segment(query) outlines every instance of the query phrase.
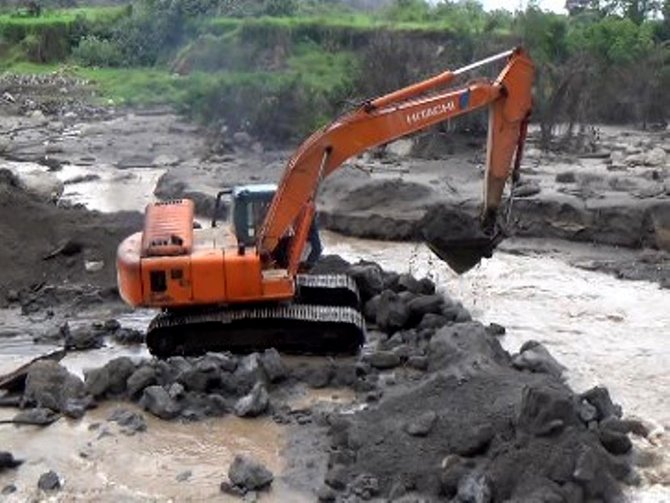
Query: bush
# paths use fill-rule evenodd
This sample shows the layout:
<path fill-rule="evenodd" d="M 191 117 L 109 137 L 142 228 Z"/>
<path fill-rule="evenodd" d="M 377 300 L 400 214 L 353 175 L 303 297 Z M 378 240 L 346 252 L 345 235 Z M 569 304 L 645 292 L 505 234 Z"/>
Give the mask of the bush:
<path fill-rule="evenodd" d="M 109 40 L 99 38 L 93 35 L 83 37 L 80 41 L 79 44 L 73 51 L 72 55 L 77 62 L 85 66 L 95 66 L 108 67 L 121 66 L 123 59 L 123 55 L 121 49 L 113 42 Z"/>

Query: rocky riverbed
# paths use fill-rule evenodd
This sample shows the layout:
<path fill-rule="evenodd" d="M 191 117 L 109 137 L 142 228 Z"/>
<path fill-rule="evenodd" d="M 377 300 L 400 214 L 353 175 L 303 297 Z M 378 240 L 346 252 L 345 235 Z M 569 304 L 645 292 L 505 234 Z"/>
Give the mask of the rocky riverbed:
<path fill-rule="evenodd" d="M 580 314 L 543 324 L 528 307 L 529 325 L 498 315 L 510 331 L 495 323 L 485 305 L 506 300 L 510 310 L 556 290 L 550 281 L 497 294 L 475 287 L 468 293 L 426 258 L 413 268 L 414 253 L 395 258 L 390 245 L 367 249 L 366 242 L 352 241 L 363 257 L 384 263 L 386 270 L 371 262 L 350 266 L 339 257 L 326 258 L 319 268 L 353 274 L 363 293 L 370 340 L 359 357 L 329 359 L 285 356 L 272 351 L 247 356 L 220 354 L 160 361 L 150 358 L 140 342 L 152 312 L 130 313 L 116 298 L 113 259 L 117 241 L 141 225 L 140 207 L 156 195 L 194 197 L 202 216 L 212 209 L 212 195 L 226 184 L 277 180 L 289 152 L 268 151 L 243 133 L 218 141 L 167 111 L 58 110 L 18 110 L 0 118 L 3 132 L 0 196 L 2 243 L 0 254 L 7 278 L 0 293 L 2 326 L 1 373 L 9 372 L 34 356 L 65 347 L 66 352 L 27 367 L 25 377 L 1 398 L 0 451 L 9 451 L 0 470 L 2 496 L 15 501 L 44 497 L 130 500 L 232 497 L 277 501 L 358 501 L 366 499 L 484 501 L 542 501 L 621 500 L 625 494 L 660 502 L 669 484 L 665 429 L 670 418 L 661 394 L 644 394 L 644 400 L 662 400 L 654 409 L 636 406 L 633 383 L 622 410 L 606 389 L 610 373 L 581 367 L 590 360 L 587 352 L 578 353 L 579 339 L 560 335 Z M 588 157 L 563 157 L 530 150 L 512 229 L 535 238 L 505 241 L 502 253 L 562 265 L 561 282 L 570 279 L 570 264 L 667 285 L 670 272 L 664 239 L 667 163 L 656 164 L 668 136 L 633 132 L 619 140 L 612 129 Z M 481 145 L 454 144 L 436 160 L 415 157 L 433 155 L 416 139 L 358 159 L 324 186 L 320 203 L 325 225 L 360 237 L 412 238 L 428 207 L 446 202 L 473 207 L 480 183 Z M 647 329 L 655 368 L 667 368 L 667 354 L 658 342 L 668 328 L 659 307 Z M 326 248 L 353 259 L 345 239 L 327 235 Z M 601 246 L 569 245 L 546 237 L 598 242 Z M 596 388 L 574 380 L 575 373 L 598 377 Z M 602 321 L 643 326 L 623 315 Z M 545 308 L 564 313 L 562 304 L 548 302 Z M 510 270 L 495 277 L 503 287 Z M 612 345 L 626 335 L 613 330 Z M 612 383 L 621 383 L 612 366 Z M 482 266 L 483 275 L 499 274 Z M 650 374 L 647 382 L 664 383 Z"/>

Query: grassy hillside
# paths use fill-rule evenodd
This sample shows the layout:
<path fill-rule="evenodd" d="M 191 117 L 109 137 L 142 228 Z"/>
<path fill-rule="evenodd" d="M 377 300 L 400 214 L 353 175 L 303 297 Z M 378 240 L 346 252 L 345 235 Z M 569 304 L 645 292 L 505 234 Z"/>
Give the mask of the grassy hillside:
<path fill-rule="evenodd" d="M 169 103 L 206 123 L 246 131 L 262 139 L 282 141 L 302 136 L 345 108 L 348 102 L 361 100 L 414 82 L 437 72 L 465 64 L 521 43 L 530 50 L 538 66 L 535 118 L 549 134 L 555 122 L 616 121 L 650 122 L 664 119 L 670 107 L 670 98 L 664 90 L 670 85 L 670 22 L 661 19 L 635 20 L 613 13 L 589 11 L 570 16 L 545 13 L 533 7 L 514 15 L 506 11 L 486 12 L 474 1 L 449 2 L 432 6 L 422 0 L 398 0 L 383 12 L 358 12 L 315 0 L 243 0 L 235 3 L 221 0 L 175 0 L 171 2 L 137 0 L 130 6 L 52 10 L 32 17 L 25 13 L 11 12 L 0 15 L 0 69 L 15 72 L 52 71 L 55 65 L 65 65 L 65 71 L 96 82 L 101 99 L 133 104 Z"/>

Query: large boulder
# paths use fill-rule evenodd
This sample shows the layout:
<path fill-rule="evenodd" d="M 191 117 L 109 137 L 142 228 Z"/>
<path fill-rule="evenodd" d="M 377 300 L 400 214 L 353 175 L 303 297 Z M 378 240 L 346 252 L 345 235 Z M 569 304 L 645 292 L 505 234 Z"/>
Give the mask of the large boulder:
<path fill-rule="evenodd" d="M 269 402 L 269 397 L 264 385 L 258 381 L 249 394 L 239 399 L 234 408 L 235 414 L 241 417 L 254 417 L 260 415 L 267 409 Z"/>
<path fill-rule="evenodd" d="M 406 304 L 398 294 L 390 290 L 385 290 L 380 295 L 377 303 L 376 314 L 376 323 L 379 329 L 387 333 L 393 333 L 405 327 L 409 319 L 410 313 L 409 309 Z"/>
<path fill-rule="evenodd" d="M 245 491 L 252 491 L 262 489 L 268 487 L 273 481 L 274 477 L 271 471 L 267 469 L 264 465 L 246 456 L 237 455 L 229 468 L 228 475 L 231 483 Z"/>
<path fill-rule="evenodd" d="M 156 385 L 145 388 L 142 397 L 140 401 L 140 405 L 154 415 L 162 419 L 166 419 L 167 420 L 175 418 L 179 413 L 181 409 L 179 405 L 169 394 L 163 387 Z"/>
<path fill-rule="evenodd" d="M 24 403 L 66 413 L 74 401 L 83 400 L 86 395 L 85 385 L 80 378 L 70 373 L 65 367 L 54 361 L 44 360 L 33 363 L 28 371 L 23 399 Z"/>
<path fill-rule="evenodd" d="M 555 377 L 560 377 L 565 369 L 549 352 L 542 344 L 536 341 L 527 341 L 521 347 L 519 353 L 513 356 L 512 363 L 514 367 L 523 370 L 528 370 L 532 372 L 545 373 L 551 374 Z"/>

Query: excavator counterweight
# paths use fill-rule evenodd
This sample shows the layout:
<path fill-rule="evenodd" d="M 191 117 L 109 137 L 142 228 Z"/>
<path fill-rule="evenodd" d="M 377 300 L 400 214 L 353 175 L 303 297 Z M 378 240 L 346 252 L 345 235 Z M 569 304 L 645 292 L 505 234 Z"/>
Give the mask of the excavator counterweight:
<path fill-rule="evenodd" d="M 531 93 L 534 65 L 524 50 L 516 48 L 454 71 L 448 71 L 419 83 L 366 102 L 315 132 L 292 155 L 278 186 L 245 186 L 220 193 L 211 228 L 194 228 L 194 206 L 189 200 L 156 202 L 147 206 L 144 230 L 124 239 L 117 252 L 118 285 L 122 297 L 129 305 L 162 309 L 149 328 L 146 341 L 153 354 L 164 357 L 176 354 L 197 354 L 212 350 L 246 351 L 272 347 L 291 352 L 331 353 L 356 351 L 366 340 L 357 287 L 348 276 L 299 274 L 311 244 L 310 261 L 320 248 L 314 222 L 316 195 L 321 181 L 354 155 L 487 106 L 490 112 L 482 210 L 479 218 L 471 217 L 469 222 L 459 217 L 467 231 L 461 236 L 442 236 L 441 227 L 427 224 L 423 234 L 430 248 L 459 274 L 472 267 L 484 256 L 489 256 L 502 237 L 496 221 L 505 183 L 519 167 L 531 105 Z M 503 60 L 507 62 L 496 80 L 479 79 L 459 87 L 449 87 L 455 80 L 477 67 Z M 232 223 L 222 226 L 216 225 L 218 202 L 224 193 L 233 199 Z"/>

